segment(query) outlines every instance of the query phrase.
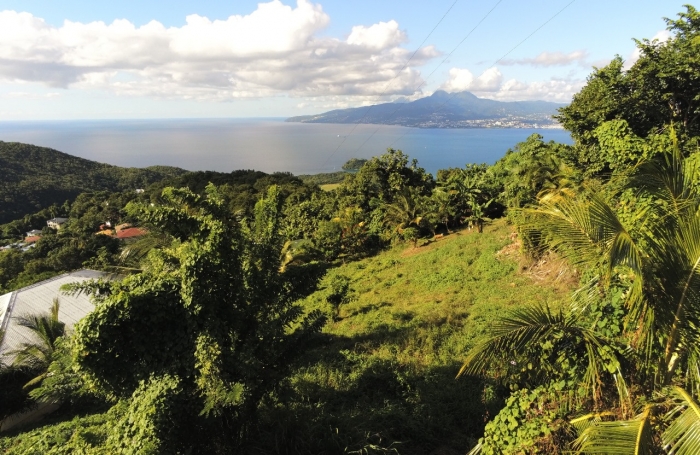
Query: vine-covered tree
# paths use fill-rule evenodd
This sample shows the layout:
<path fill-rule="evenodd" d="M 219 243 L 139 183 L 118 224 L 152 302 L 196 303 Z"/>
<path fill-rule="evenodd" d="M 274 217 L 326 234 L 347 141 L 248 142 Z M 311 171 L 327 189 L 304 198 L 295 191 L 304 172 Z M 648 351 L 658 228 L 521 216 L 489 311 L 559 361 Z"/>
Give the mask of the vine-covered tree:
<path fill-rule="evenodd" d="M 129 211 L 170 235 L 173 241 L 168 248 L 151 250 L 141 273 L 100 286 L 97 308 L 76 327 L 74 356 L 77 367 L 92 387 L 120 401 L 113 413 L 121 416 L 109 438 L 108 445 L 125 453 L 230 453 L 244 445 L 247 429 L 253 424 L 258 403 L 275 390 L 288 374 L 306 336 L 320 328 L 325 319 L 317 312 L 302 318 L 302 310 L 293 303 L 305 292 L 311 292 L 315 274 L 303 274 L 289 266 L 280 273 L 280 256 L 283 240 L 280 236 L 280 197 L 276 187 L 271 187 L 266 196 L 256 204 L 254 222 L 239 221 L 227 208 L 227 201 L 211 184 L 204 195 L 197 195 L 186 189 L 165 189 L 161 206 L 132 206 Z"/>

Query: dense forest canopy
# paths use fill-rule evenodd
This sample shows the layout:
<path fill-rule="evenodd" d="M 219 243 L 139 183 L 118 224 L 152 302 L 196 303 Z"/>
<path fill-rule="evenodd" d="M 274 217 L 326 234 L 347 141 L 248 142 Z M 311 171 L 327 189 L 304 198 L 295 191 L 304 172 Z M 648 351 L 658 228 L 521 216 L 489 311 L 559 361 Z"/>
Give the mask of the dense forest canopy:
<path fill-rule="evenodd" d="M 88 191 L 118 191 L 142 189 L 155 182 L 164 178 L 184 174 L 186 170 L 165 166 L 154 166 L 142 169 L 134 168 L 123 168 L 78 158 L 52 149 L 25 144 L 0 141 L 0 167 L 2 174 L 0 181 L 0 224 L 5 223 L 42 209 L 74 199 L 78 194 Z"/>

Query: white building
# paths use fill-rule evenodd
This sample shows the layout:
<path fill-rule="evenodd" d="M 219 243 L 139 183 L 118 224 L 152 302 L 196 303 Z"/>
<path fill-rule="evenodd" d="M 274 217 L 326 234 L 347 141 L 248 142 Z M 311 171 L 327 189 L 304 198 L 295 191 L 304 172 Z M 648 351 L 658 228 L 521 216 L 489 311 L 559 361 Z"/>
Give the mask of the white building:
<path fill-rule="evenodd" d="M 51 219 L 47 221 L 47 226 L 53 229 L 59 230 L 63 224 L 64 224 L 69 220 L 66 218 L 57 217 Z"/>
<path fill-rule="evenodd" d="M 66 324 L 66 330 L 70 331 L 73 325 L 93 310 L 94 306 L 89 297 L 83 293 L 79 295 L 64 295 L 60 288 L 66 284 L 102 278 L 108 278 L 113 275 L 102 272 L 85 269 L 61 275 L 0 296 L 0 329 L 6 333 L 0 344 L 0 358 L 7 364 L 11 363 L 14 357 L 9 353 L 22 347 L 23 344 L 37 342 L 33 337 L 33 333 L 28 329 L 19 325 L 17 320 L 21 317 L 39 314 L 49 314 L 54 299 L 59 298 L 59 320 Z"/>

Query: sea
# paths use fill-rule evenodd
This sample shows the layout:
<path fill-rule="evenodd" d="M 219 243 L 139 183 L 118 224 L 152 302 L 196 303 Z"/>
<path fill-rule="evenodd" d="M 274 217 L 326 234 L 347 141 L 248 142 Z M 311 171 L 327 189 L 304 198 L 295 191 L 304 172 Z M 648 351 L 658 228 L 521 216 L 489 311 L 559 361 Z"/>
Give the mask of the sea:
<path fill-rule="evenodd" d="M 226 172 L 241 169 L 252 169 L 267 172 L 290 172 L 296 175 L 338 171 L 349 158 L 369 158 L 380 155 L 390 148 L 401 150 L 433 175 L 440 169 L 463 166 L 469 163 L 494 163 L 518 143 L 535 133 L 542 135 L 545 140 L 571 144 L 572 140 L 568 132 L 562 129 L 511 129 L 489 128 L 453 129 L 427 129 L 380 125 L 289 123 L 280 118 L 238 118 L 234 119 L 171 119 L 51 121 L 0 121 L 0 141 L 27 143 L 51 148 L 86 159 L 126 167 L 145 167 L 153 165 L 168 165 L 190 170 L 208 170 Z"/>

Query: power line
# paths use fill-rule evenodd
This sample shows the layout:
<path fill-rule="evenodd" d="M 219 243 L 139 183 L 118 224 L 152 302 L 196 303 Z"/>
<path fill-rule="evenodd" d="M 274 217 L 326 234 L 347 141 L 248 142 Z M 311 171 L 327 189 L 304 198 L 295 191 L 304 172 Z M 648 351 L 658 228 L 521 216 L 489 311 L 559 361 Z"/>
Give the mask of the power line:
<path fill-rule="evenodd" d="M 454 0 L 454 1 L 433 28 L 416 49 L 403 66 L 387 84 L 381 94 L 376 99 L 381 99 L 394 81 L 395 79 L 399 77 L 404 69 L 405 69 L 425 43 L 447 16 L 459 0 Z M 370 105 L 361 118 L 353 127 L 349 133 L 342 138 L 342 140 L 338 146 L 328 157 L 324 163 L 324 167 L 340 148 L 343 144 L 348 136 L 352 135 L 352 134 L 356 128 L 368 114 L 375 105 Z"/>
<path fill-rule="evenodd" d="M 497 60 L 489 67 L 482 72 L 475 80 L 478 79 L 488 71 L 493 68 L 506 57 L 519 47 L 546 25 L 558 16 L 577 0 L 572 0 L 547 20 L 538 27 L 531 33 Z M 455 92 L 442 103 L 433 113 L 434 114 L 438 112 L 460 92 Z M 400 136 L 389 145 L 390 148 L 407 134 L 407 132 Z"/>

